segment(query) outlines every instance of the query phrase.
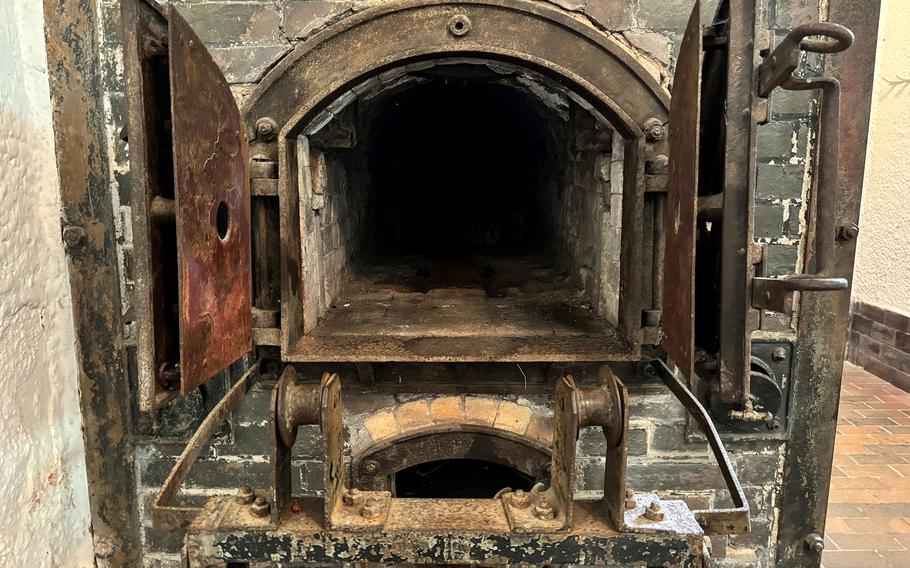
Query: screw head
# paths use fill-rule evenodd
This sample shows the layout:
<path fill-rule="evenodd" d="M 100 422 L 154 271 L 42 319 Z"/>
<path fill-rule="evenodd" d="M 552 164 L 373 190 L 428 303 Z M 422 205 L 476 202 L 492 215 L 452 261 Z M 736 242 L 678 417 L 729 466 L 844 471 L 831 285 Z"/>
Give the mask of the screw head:
<path fill-rule="evenodd" d="M 251 506 L 250 505 L 250 510 L 253 515 L 257 517 L 264 517 L 268 515 L 270 511 L 270 502 L 263 497 L 257 497 Z"/>
<path fill-rule="evenodd" d="M 555 518 L 556 513 L 549 501 L 541 497 L 537 504 L 532 508 L 532 514 L 537 518 L 543 520 L 551 520 Z"/>
<path fill-rule="evenodd" d="M 787 356 L 787 351 L 784 347 L 780 347 L 775 349 L 772 353 L 772 359 L 777 362 L 781 362 L 785 360 Z"/>
<path fill-rule="evenodd" d="M 239 489 L 235 495 L 234 499 L 238 504 L 245 505 L 249 505 L 253 503 L 256 498 L 255 493 L 252 488 L 248 486 L 244 486 Z"/>
<path fill-rule="evenodd" d="M 62 237 L 66 250 L 72 250 L 85 242 L 86 238 L 86 232 L 81 226 L 71 225 L 64 228 L 62 235 Z"/>
<path fill-rule="evenodd" d="M 367 460 L 362 463 L 361 468 L 364 474 L 369 475 L 375 475 L 379 470 L 379 466 L 378 462 L 371 460 Z"/>

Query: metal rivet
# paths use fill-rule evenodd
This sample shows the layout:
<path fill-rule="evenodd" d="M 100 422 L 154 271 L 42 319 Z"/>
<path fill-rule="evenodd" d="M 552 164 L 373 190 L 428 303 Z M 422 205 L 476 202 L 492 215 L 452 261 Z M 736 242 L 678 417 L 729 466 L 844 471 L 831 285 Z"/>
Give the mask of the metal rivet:
<path fill-rule="evenodd" d="M 472 27 L 471 21 L 465 14 L 459 14 L 452 17 L 448 24 L 448 29 L 451 34 L 457 37 L 462 37 L 469 33 Z"/>
<path fill-rule="evenodd" d="M 81 226 L 71 225 L 64 228 L 62 235 L 63 242 L 67 250 L 72 250 L 85 242 L 87 236 L 85 231 Z"/>
<path fill-rule="evenodd" d="M 781 362 L 785 360 L 787 356 L 787 350 L 782 347 L 774 349 L 772 353 L 772 359 L 777 362 Z"/>

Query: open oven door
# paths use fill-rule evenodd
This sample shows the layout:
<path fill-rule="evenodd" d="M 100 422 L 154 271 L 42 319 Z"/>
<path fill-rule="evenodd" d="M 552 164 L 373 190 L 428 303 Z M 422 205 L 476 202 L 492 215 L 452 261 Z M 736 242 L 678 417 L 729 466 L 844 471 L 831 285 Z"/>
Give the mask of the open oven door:
<path fill-rule="evenodd" d="M 721 399 L 731 403 L 742 401 L 749 389 L 750 336 L 756 321 L 749 294 L 755 259 L 751 207 L 753 197 L 756 123 L 755 68 L 756 23 L 754 11 L 747 0 L 722 0 L 711 25 L 701 25 L 702 2 L 695 3 L 680 50 L 672 88 L 669 133 L 669 172 L 665 230 L 666 234 L 662 346 L 692 386 L 697 366 L 717 382 Z M 703 100 L 714 101 L 709 105 L 702 105 Z"/>
<path fill-rule="evenodd" d="M 144 412 L 158 407 L 178 392 L 186 395 L 251 350 L 251 255 L 249 166 L 247 133 L 229 86 L 205 46 L 172 5 L 166 12 L 150 0 L 122 0 L 129 127 L 128 134 L 132 188 L 132 212 L 135 274 L 134 317 L 136 323 L 140 407 Z"/>
<path fill-rule="evenodd" d="M 700 144 L 696 143 L 700 135 L 703 45 L 701 19 L 701 1 L 697 0 L 693 8 L 680 49 L 672 87 L 669 130 L 669 172 L 665 224 L 666 241 L 664 263 L 662 322 L 664 334 L 661 344 L 667 354 L 691 383 L 694 373 L 695 349 L 695 276 L 696 231 L 698 201 Z"/>

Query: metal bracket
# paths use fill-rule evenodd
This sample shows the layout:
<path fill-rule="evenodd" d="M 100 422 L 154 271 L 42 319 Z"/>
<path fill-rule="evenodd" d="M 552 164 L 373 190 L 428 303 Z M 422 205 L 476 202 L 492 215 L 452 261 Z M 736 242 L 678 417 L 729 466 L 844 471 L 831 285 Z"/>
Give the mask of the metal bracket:
<path fill-rule="evenodd" d="M 203 507 L 190 507 L 173 505 L 173 501 L 201 451 L 246 394 L 254 382 L 259 370 L 260 363 L 257 359 L 233 386 L 225 396 L 206 417 L 188 442 L 162 487 L 152 506 L 152 518 L 156 527 L 168 531 L 184 531 L 203 510 Z"/>
<path fill-rule="evenodd" d="M 835 53 L 849 48 L 855 39 L 853 33 L 843 26 L 831 23 L 816 23 L 799 26 L 791 31 L 759 68 L 759 96 L 767 98 L 776 87 L 788 90 L 822 90 L 820 138 L 818 157 L 818 183 L 815 195 L 815 239 L 814 248 L 815 274 L 790 275 L 779 279 L 765 278 L 752 278 L 752 307 L 791 314 L 793 309 L 793 293 L 800 291 L 836 291 L 848 288 L 848 279 L 832 276 L 834 248 L 837 237 L 836 221 L 838 204 L 838 158 L 841 85 L 838 80 L 831 77 L 800 78 L 795 76 L 802 52 Z"/>
<path fill-rule="evenodd" d="M 718 433 L 707 412 L 691 391 L 677 377 L 664 361 L 658 359 L 650 363 L 656 372 L 697 423 L 705 435 L 725 482 L 734 507 L 725 509 L 696 510 L 692 512 L 707 535 L 741 534 L 750 531 L 749 504 Z"/>
<path fill-rule="evenodd" d="M 396 499 L 387 491 L 364 491 L 346 487 L 344 479 L 341 387 L 339 375 L 325 373 L 318 384 L 301 383 L 293 366 L 286 366 L 273 392 L 273 494 L 271 500 L 247 487 L 232 499 L 214 498 L 203 507 L 177 507 L 172 502 L 203 447 L 248 391 L 260 366 L 255 362 L 208 415 L 190 441 L 161 490 L 152 508 L 156 528 L 182 532 L 193 523 L 202 528 L 221 522 L 257 530 L 274 530 L 282 526 L 288 515 L 310 515 L 321 530 L 360 533 L 412 532 L 427 528 L 424 523 L 432 523 L 434 530 L 452 533 L 464 522 L 478 524 L 497 533 L 566 535 L 578 531 L 573 525 L 575 508 L 583 509 L 583 527 L 595 526 L 606 535 L 637 534 L 738 534 L 749 530 L 748 504 L 719 438 L 704 409 L 661 360 L 653 366 L 705 431 L 735 505 L 733 509 L 690 511 L 682 501 L 662 500 L 650 493 L 636 494 L 626 489 L 626 437 L 629 416 L 626 401 L 626 388 L 605 364 L 601 369 L 599 386 L 579 389 L 571 376 L 565 376 L 557 383 L 551 486 L 537 487 L 529 493 L 505 490 L 495 499 Z M 291 500 L 290 454 L 298 425 L 319 423 L 323 436 L 325 495 L 319 508 L 317 500 Z M 575 449 L 580 427 L 602 426 L 607 443 L 604 498 L 598 503 L 574 502 Z"/>

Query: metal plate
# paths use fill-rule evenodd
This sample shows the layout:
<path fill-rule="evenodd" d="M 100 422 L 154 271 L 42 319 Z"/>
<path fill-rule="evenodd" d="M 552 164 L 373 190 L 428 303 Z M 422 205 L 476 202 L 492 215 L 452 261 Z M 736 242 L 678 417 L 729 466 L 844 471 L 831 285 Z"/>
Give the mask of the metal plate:
<path fill-rule="evenodd" d="M 665 233 L 666 237 L 663 303 L 663 324 L 665 336 L 661 345 L 690 381 L 694 372 L 694 290 L 695 226 L 696 219 L 699 155 L 698 151 L 702 62 L 701 1 L 696 1 L 680 49 L 672 93 L 669 130 L 670 159 Z"/>
<path fill-rule="evenodd" d="M 251 349 L 251 266 L 249 160 L 245 127 L 225 79 L 200 40 L 172 5 L 169 11 L 169 33 L 174 175 L 177 210 L 181 376 L 181 392 L 188 393 Z"/>

